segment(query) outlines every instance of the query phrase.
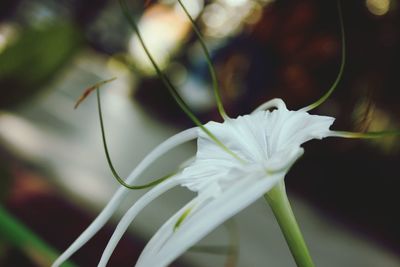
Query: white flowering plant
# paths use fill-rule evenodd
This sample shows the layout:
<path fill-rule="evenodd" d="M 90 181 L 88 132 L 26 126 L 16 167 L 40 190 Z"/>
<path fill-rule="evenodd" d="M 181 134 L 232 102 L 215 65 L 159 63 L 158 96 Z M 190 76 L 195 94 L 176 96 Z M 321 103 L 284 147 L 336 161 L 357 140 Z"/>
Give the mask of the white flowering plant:
<path fill-rule="evenodd" d="M 289 110 L 282 99 L 273 99 L 261 105 L 249 114 L 232 119 L 227 115 L 222 104 L 216 77 L 209 54 L 200 32 L 182 2 L 178 1 L 190 20 L 203 48 L 213 82 L 213 87 L 218 109 L 223 119 L 221 123 L 212 121 L 205 124 L 201 123 L 182 99 L 168 78 L 160 69 L 146 46 L 134 21 L 130 15 L 125 2 L 121 1 L 122 8 L 157 73 L 181 108 L 196 125 L 169 138 L 148 154 L 125 180 L 120 177 L 113 166 L 108 152 L 102 117 L 99 86 L 114 79 L 104 81 L 88 89 L 78 101 L 78 106 L 92 91 L 96 91 L 103 142 L 107 159 L 114 176 L 121 185 L 106 206 L 92 223 L 52 265 L 58 267 L 99 231 L 111 217 L 131 189 L 152 188 L 131 206 L 119 222 L 103 253 L 98 266 L 106 266 L 110 257 L 119 241 L 139 212 L 155 199 L 173 187 L 182 186 L 196 193 L 195 197 L 180 209 L 162 225 L 147 244 L 136 262 L 136 267 L 160 267 L 167 266 L 217 227 L 263 196 L 271 207 L 284 235 L 297 266 L 302 267 L 312 267 L 314 264 L 290 206 L 285 189 L 285 175 L 304 152 L 302 145 L 309 140 L 330 137 L 361 138 L 375 138 L 387 135 L 398 135 L 398 131 L 359 133 L 330 130 L 335 118 L 326 116 L 313 115 L 309 112 L 323 103 L 333 92 L 337 86 L 343 73 L 345 56 L 343 22 L 340 14 L 342 34 L 342 61 L 339 73 L 331 88 L 316 102 L 299 110 Z M 140 186 L 134 186 L 141 173 L 157 159 L 175 147 L 193 140 L 197 140 L 197 151 L 194 157 L 173 174 L 169 174 L 148 184 Z"/>

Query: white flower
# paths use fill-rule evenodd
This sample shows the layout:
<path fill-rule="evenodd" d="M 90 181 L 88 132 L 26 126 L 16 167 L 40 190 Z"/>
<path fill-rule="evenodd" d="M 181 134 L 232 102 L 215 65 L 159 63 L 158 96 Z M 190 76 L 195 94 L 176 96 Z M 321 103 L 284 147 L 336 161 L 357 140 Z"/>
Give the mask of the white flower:
<path fill-rule="evenodd" d="M 302 144 L 312 139 L 319 139 L 330 136 L 357 138 L 373 138 L 385 135 L 399 135 L 398 131 L 374 133 L 353 133 L 332 131 L 328 129 L 335 120 L 331 117 L 311 115 L 307 112 L 318 106 L 328 98 L 337 86 L 344 68 L 344 49 L 342 55 L 342 63 L 337 77 L 331 88 L 316 102 L 298 111 L 289 111 L 282 100 L 274 99 L 262 105 L 251 114 L 232 119 L 228 118 L 223 108 L 219 93 L 215 74 L 209 54 L 194 23 L 193 27 L 198 36 L 204 50 L 213 80 L 215 97 L 220 114 L 226 120 L 222 123 L 212 122 L 202 125 L 186 105 L 168 79 L 159 68 L 147 49 L 133 20 L 130 16 L 125 3 L 121 1 L 122 7 L 155 69 L 171 94 L 185 113 L 199 126 L 184 131 L 172 137 L 161 144 L 145 157 L 124 182 L 130 185 L 134 184 L 139 175 L 159 157 L 178 145 L 197 138 L 197 152 L 193 161 L 179 173 L 158 184 L 141 197 L 123 216 L 105 249 L 98 266 L 105 266 L 120 239 L 139 212 L 156 198 L 168 190 L 179 185 L 197 193 L 195 197 L 164 223 L 147 244 L 136 263 L 136 267 L 162 267 L 168 265 L 219 225 L 245 208 L 265 194 L 275 214 L 298 266 L 314 266 L 303 239 L 296 223 L 284 190 L 284 177 L 294 163 L 303 153 Z M 59 266 L 92 237 L 110 218 L 129 191 L 126 187 L 121 186 L 107 205 L 94 221 L 68 249 L 54 262 L 53 267 Z M 78 104 L 92 91 L 97 89 L 100 84 L 90 87 Z M 342 31 L 342 44 L 344 48 L 344 37 L 342 20 L 340 19 Z M 193 21 L 180 0 L 178 1 L 193 23 Z"/>
<path fill-rule="evenodd" d="M 318 139 L 339 134 L 328 129 L 335 119 L 331 117 L 312 115 L 305 111 L 289 111 L 282 100 L 276 99 L 268 102 L 250 114 L 233 119 L 226 119 L 223 123 L 211 122 L 204 125 L 226 148 L 220 146 L 199 128 L 193 128 L 182 132 L 164 142 L 145 158 L 126 180 L 131 185 L 139 174 L 157 158 L 172 148 L 197 137 L 197 152 L 194 160 L 183 171 L 159 184 L 144 195 L 128 210 L 119 223 L 102 256 L 99 266 L 106 266 L 108 260 L 121 237 L 138 213 L 153 200 L 174 186 L 181 185 L 197 193 L 197 196 L 184 206 L 161 227 L 148 243 L 137 261 L 136 266 L 166 266 L 222 223 L 248 206 L 266 193 L 281 181 L 294 163 L 303 153 L 302 144 L 312 139 Z M 106 223 L 129 190 L 121 187 L 96 219 L 88 228 L 60 257 L 52 266 L 58 266 L 92 237 L 105 223 Z M 277 108 L 271 111 L 265 110 L 273 107 Z"/>

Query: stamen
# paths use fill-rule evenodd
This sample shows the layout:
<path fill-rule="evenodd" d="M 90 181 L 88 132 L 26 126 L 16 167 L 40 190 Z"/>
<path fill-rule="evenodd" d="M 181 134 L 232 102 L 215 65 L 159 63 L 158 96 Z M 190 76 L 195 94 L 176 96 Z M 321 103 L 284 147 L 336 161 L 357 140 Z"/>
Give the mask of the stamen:
<path fill-rule="evenodd" d="M 379 138 L 388 137 L 399 137 L 400 135 L 400 130 L 389 130 L 389 131 L 369 132 L 364 132 L 366 133 L 361 132 L 357 132 L 337 131 L 331 131 L 330 137 L 337 137 L 350 138 L 369 139 Z"/>
<path fill-rule="evenodd" d="M 180 107 L 191 120 L 203 131 L 219 146 L 225 151 L 239 161 L 243 162 L 243 160 L 239 157 L 232 151 L 228 148 L 214 135 L 203 125 L 190 109 L 188 106 L 180 96 L 170 81 L 161 70 L 152 56 L 145 43 L 135 22 L 129 13 L 129 10 L 124 0 L 119 0 L 122 9 L 129 23 L 132 27 L 136 34 L 140 43 L 144 50 L 147 56 L 151 62 L 157 73 L 157 74 L 163 82 L 177 103 Z"/>
<path fill-rule="evenodd" d="M 342 50 L 341 63 L 340 67 L 339 72 L 334 82 L 328 91 L 318 100 L 310 105 L 299 110 L 301 111 L 309 111 L 317 107 L 327 100 L 337 87 L 337 86 L 341 79 L 343 74 L 343 72 L 345 65 L 346 52 L 345 45 L 345 35 L 343 17 L 342 13 L 340 0 L 337 1 L 338 4 L 337 9 L 338 7 L 338 12 L 340 24 L 341 34 L 341 42 Z"/>
<path fill-rule="evenodd" d="M 218 110 L 222 118 L 225 120 L 229 118 L 224 109 L 223 104 L 221 98 L 220 91 L 217 79 L 215 70 L 213 65 L 212 62 L 210 54 L 207 48 L 203 37 L 201 33 L 189 12 L 182 2 L 181 0 L 177 0 L 182 8 L 189 19 L 191 23 L 193 29 L 198 39 L 206 58 L 206 60 L 210 74 L 212 79 L 214 95 L 217 103 Z"/>
<path fill-rule="evenodd" d="M 143 189 L 148 188 L 160 183 L 165 180 L 174 175 L 175 173 L 168 174 L 158 179 L 143 185 L 137 185 L 139 186 L 131 185 L 127 184 L 119 175 L 114 167 L 110 157 L 106 140 L 105 136 L 105 132 L 103 119 L 102 112 L 100 97 L 100 92 L 98 89 L 103 85 L 110 82 L 115 81 L 116 77 L 110 79 L 102 81 L 86 89 L 85 89 L 84 93 L 80 96 L 76 103 L 74 107 L 75 109 L 96 89 L 97 97 L 98 113 L 100 122 L 102 138 L 104 148 L 108 164 L 111 171 L 114 177 L 120 184 L 129 189 Z"/>
<path fill-rule="evenodd" d="M 104 149 L 106 156 L 107 162 L 112 173 L 115 179 L 123 186 L 129 189 L 131 189 L 135 190 L 148 188 L 156 185 L 171 177 L 177 173 L 173 173 L 169 174 L 162 177 L 153 181 L 143 185 L 131 185 L 125 182 L 123 178 L 118 174 L 113 164 L 110 156 L 106 139 L 105 134 L 105 129 L 103 120 L 101 102 L 100 96 L 100 92 L 98 89 L 96 92 L 97 98 L 98 112 L 100 123 L 102 139 Z"/>

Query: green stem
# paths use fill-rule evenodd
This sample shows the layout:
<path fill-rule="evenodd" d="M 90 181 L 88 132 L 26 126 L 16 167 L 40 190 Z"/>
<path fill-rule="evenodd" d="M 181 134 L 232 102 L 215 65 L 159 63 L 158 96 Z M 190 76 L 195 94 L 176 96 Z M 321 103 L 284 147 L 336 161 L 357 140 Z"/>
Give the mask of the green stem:
<path fill-rule="evenodd" d="M 30 230 L 26 227 L 9 213 L 0 205 L 0 238 L 5 240 L 22 251 L 34 262 L 39 266 L 43 267 L 50 266 L 52 262 L 56 259 L 58 255 L 57 251 L 52 248 L 48 245 Z M 76 265 L 66 262 L 68 263 L 64 263 L 63 267 L 76 267 Z"/>
<path fill-rule="evenodd" d="M 285 185 L 283 181 L 277 185 L 264 196 L 267 201 L 271 207 L 283 233 L 290 250 L 295 261 L 298 267 L 313 267 L 315 266 L 310 255 L 299 227 L 297 223 L 286 194 Z"/>

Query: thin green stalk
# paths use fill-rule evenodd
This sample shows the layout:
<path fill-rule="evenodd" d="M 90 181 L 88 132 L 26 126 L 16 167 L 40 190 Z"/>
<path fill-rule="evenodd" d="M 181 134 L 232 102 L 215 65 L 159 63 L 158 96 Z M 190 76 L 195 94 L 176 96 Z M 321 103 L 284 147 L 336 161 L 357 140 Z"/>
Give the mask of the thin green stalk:
<path fill-rule="evenodd" d="M 315 102 L 308 106 L 302 109 L 302 110 L 307 111 L 309 111 L 317 107 L 326 101 L 334 91 L 337 87 L 342 77 L 344 70 L 346 58 L 345 39 L 345 35 L 343 17 L 342 13 L 340 0 L 337 0 L 337 5 L 340 24 L 341 34 L 341 44 L 342 48 L 341 63 L 339 71 L 337 76 L 334 82 L 328 91 L 319 99 Z"/>
<path fill-rule="evenodd" d="M 99 118 L 101 131 L 102 140 L 107 162 L 112 173 L 115 179 L 123 186 L 129 189 L 137 190 L 152 187 L 175 175 L 177 173 L 171 173 L 153 181 L 143 185 L 131 185 L 126 183 L 123 178 L 119 175 L 114 166 L 112 162 L 111 157 L 108 150 L 108 147 L 105 134 L 105 129 L 103 120 L 101 102 L 100 95 L 100 91 L 96 90 L 97 99 L 98 111 Z"/>
<path fill-rule="evenodd" d="M 367 139 L 371 139 L 387 137 L 399 137 L 400 135 L 400 131 L 398 130 L 387 130 L 387 131 L 367 132 L 358 132 L 338 131 L 334 131 L 332 135 L 331 136 L 335 137 L 352 138 Z"/>
<path fill-rule="evenodd" d="M 241 158 L 228 148 L 213 134 L 206 128 L 194 114 L 190 109 L 188 105 L 186 104 L 177 91 L 168 78 L 161 70 L 152 55 L 148 49 L 133 18 L 131 16 L 128 8 L 124 0 L 119 1 L 123 12 L 129 23 L 135 32 L 141 45 L 150 61 L 157 73 L 157 74 L 169 91 L 172 96 L 179 106 L 190 119 L 204 132 L 219 146 L 226 152 L 232 156 L 239 161 L 244 162 Z"/>
<path fill-rule="evenodd" d="M 315 267 L 303 237 L 292 210 L 286 193 L 285 186 L 283 181 L 277 185 L 264 196 L 267 201 L 271 207 L 281 229 L 288 245 L 292 255 L 298 267 Z"/>
<path fill-rule="evenodd" d="M 9 213 L 0 205 L 0 238 L 5 240 L 22 251 L 34 262 L 39 266 L 44 267 L 50 266 L 53 261 L 57 258 L 59 254 L 56 250 L 52 248 L 42 240 L 29 229 L 25 226 Z M 69 262 L 63 263 L 63 267 L 75 267 L 77 266 Z"/>
<path fill-rule="evenodd" d="M 212 63 L 211 57 L 207 48 L 205 42 L 201 33 L 189 12 L 182 2 L 181 0 L 178 0 L 178 2 L 184 11 L 191 23 L 193 29 L 198 39 L 204 53 L 208 67 L 210 75 L 211 75 L 213 86 L 213 90 L 217 105 L 218 110 L 221 116 L 224 120 L 228 118 L 229 118 L 224 109 L 222 101 L 218 84 L 216 73 Z"/>

